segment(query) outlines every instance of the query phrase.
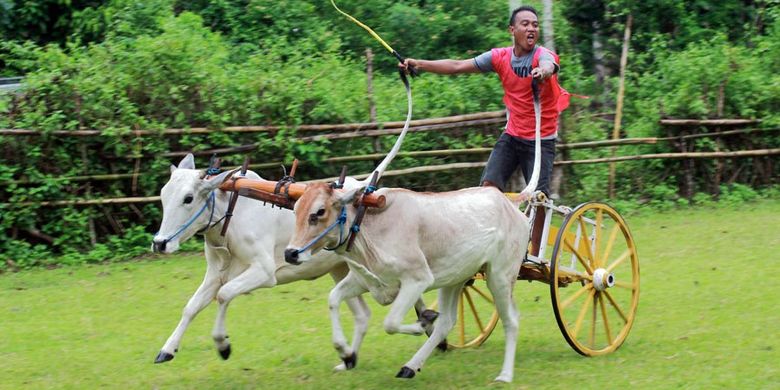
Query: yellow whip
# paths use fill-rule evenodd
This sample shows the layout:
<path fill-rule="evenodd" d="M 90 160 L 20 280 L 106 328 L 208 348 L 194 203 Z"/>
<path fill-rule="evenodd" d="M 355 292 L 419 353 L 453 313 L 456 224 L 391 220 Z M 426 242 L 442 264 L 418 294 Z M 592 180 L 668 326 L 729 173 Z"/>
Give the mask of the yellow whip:
<path fill-rule="evenodd" d="M 405 58 L 396 51 L 388 44 L 375 32 L 371 28 L 347 13 L 343 11 L 336 5 L 334 0 L 331 0 L 331 3 L 336 10 L 343 15 L 364 29 L 402 63 L 404 62 Z M 411 66 L 408 67 L 410 73 L 413 77 L 418 75 L 418 74 L 415 68 Z M 409 83 L 406 79 L 405 74 L 402 69 L 400 71 L 401 77 L 405 84 Z"/>
<path fill-rule="evenodd" d="M 403 129 L 390 152 L 388 154 L 369 177 L 372 178 L 371 187 L 375 186 L 377 182 L 381 177 L 387 167 L 397 154 L 400 148 L 404 138 L 409 129 L 412 116 L 412 98 L 411 87 L 405 71 L 399 68 L 399 74 L 405 86 L 406 90 L 408 106 L 406 119 Z M 393 49 L 376 33 L 369 27 L 359 21 L 355 18 L 339 9 L 333 0 L 330 2 L 336 10 L 358 25 L 365 29 L 368 32 L 378 41 L 393 55 L 403 64 L 404 58 L 398 52 Z M 408 72 L 415 77 L 417 73 L 414 67 L 408 66 Z M 361 207 L 365 213 L 365 208 L 362 205 Z M 349 251 L 350 244 L 347 248 Z"/>

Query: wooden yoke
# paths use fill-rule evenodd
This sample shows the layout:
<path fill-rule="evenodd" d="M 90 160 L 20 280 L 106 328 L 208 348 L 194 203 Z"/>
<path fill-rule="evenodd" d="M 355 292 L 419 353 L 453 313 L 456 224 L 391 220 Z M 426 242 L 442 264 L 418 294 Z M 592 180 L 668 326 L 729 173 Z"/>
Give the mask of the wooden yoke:
<path fill-rule="evenodd" d="M 307 184 L 287 181 L 272 181 L 261 179 L 251 179 L 243 177 L 229 177 L 218 187 L 224 191 L 235 192 L 243 196 L 262 201 L 271 203 L 277 206 L 292 209 L 295 203 L 303 194 L 307 187 Z M 363 197 L 362 202 L 366 207 L 381 208 L 385 207 L 386 198 L 382 195 L 371 194 Z M 290 174 L 294 174 L 295 166 Z"/>

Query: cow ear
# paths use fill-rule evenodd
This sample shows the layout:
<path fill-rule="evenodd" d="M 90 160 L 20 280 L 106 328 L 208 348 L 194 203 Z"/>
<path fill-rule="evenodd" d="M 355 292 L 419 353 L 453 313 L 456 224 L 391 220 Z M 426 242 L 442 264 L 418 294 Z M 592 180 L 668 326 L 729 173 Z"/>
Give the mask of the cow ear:
<path fill-rule="evenodd" d="M 192 153 L 188 153 L 181 161 L 178 165 L 178 169 L 195 169 L 194 157 Z"/>
<path fill-rule="evenodd" d="M 357 196 L 363 192 L 366 186 L 360 186 L 344 190 L 335 190 L 334 195 L 338 203 L 342 205 L 348 204 L 353 202 Z"/>
<path fill-rule="evenodd" d="M 170 169 L 171 174 L 173 174 L 177 169 L 177 167 L 175 165 L 171 164 Z"/>
<path fill-rule="evenodd" d="M 203 180 L 204 190 L 210 191 L 218 187 L 231 175 L 237 172 L 240 169 L 231 170 L 225 171 L 211 178 Z"/>

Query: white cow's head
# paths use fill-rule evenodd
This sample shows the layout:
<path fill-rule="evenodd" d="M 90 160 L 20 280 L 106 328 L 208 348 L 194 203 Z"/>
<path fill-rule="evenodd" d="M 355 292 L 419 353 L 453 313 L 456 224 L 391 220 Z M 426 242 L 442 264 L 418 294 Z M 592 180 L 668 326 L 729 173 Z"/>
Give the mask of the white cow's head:
<path fill-rule="evenodd" d="M 297 264 L 310 260 L 311 256 L 323 248 L 333 248 L 344 242 L 349 234 L 350 225 L 346 220 L 346 213 L 353 208 L 351 204 L 357 196 L 364 190 L 364 185 L 346 190 L 334 190 L 330 185 L 323 183 L 316 183 L 308 186 L 302 196 L 296 201 L 294 209 L 296 221 L 294 232 L 285 252 L 285 259 L 288 263 Z"/>
<path fill-rule="evenodd" d="M 181 242 L 185 241 L 199 231 L 207 227 L 210 222 L 214 222 L 221 217 L 213 214 L 216 200 L 216 190 L 230 172 L 226 171 L 210 179 L 206 179 L 206 171 L 195 169 L 193 154 L 189 154 L 179 163 L 178 167 L 171 165 L 171 177 L 161 190 L 161 200 L 163 208 L 163 218 L 159 231 L 155 234 L 152 245 L 153 252 L 170 253 L 175 252 L 179 247 Z"/>

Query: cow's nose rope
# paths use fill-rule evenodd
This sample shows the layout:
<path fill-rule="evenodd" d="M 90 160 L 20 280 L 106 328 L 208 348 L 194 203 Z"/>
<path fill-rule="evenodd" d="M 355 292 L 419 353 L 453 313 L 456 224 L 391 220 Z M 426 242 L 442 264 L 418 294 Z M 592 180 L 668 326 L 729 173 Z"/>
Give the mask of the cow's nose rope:
<path fill-rule="evenodd" d="M 204 228 L 199 230 L 197 233 L 201 233 L 204 232 L 218 223 L 223 219 L 221 219 L 212 225 L 212 222 L 215 209 L 215 193 L 216 192 L 212 191 L 201 209 L 186 222 L 172 235 L 164 239 L 162 243 L 167 243 L 174 239 L 182 233 L 194 223 L 206 209 L 208 209 L 210 205 L 211 211 L 208 223 Z M 159 230 L 155 235 L 159 234 Z"/>
<path fill-rule="evenodd" d="M 324 248 L 327 250 L 335 250 L 343 244 L 342 238 L 343 236 L 344 226 L 346 222 L 347 217 L 346 206 L 342 206 L 342 208 L 339 216 L 335 222 L 327 227 L 325 230 L 313 239 L 302 248 L 297 250 L 298 254 L 302 253 L 308 250 L 332 230 L 337 226 L 340 226 L 339 237 L 339 243 L 336 247 L 332 248 Z"/>

